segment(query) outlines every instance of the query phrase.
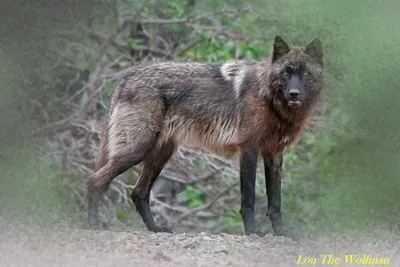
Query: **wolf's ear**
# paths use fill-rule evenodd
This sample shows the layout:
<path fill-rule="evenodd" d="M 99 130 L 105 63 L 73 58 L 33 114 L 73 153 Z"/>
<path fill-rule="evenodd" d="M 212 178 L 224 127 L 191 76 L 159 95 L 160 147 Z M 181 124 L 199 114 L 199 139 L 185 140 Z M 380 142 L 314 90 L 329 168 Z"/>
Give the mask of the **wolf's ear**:
<path fill-rule="evenodd" d="M 281 36 L 276 36 L 273 43 L 273 49 L 272 58 L 272 62 L 274 62 L 281 57 L 286 54 L 290 51 L 290 48 L 288 44 L 283 40 Z"/>
<path fill-rule="evenodd" d="M 314 58 L 317 62 L 323 66 L 323 50 L 321 41 L 317 38 L 316 38 L 307 45 L 304 51 L 307 54 Z"/>

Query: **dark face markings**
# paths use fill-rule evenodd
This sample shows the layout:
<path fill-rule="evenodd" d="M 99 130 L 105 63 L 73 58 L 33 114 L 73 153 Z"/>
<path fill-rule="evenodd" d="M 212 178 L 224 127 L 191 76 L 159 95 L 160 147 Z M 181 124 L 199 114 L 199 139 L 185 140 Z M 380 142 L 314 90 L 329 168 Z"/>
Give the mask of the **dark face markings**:
<path fill-rule="evenodd" d="M 289 106 L 294 107 L 298 107 L 307 100 L 309 94 L 308 89 L 308 83 L 310 75 L 307 68 L 304 64 L 295 64 L 288 62 L 282 69 L 279 75 L 280 76 L 281 86 L 285 98 L 288 102 Z"/>

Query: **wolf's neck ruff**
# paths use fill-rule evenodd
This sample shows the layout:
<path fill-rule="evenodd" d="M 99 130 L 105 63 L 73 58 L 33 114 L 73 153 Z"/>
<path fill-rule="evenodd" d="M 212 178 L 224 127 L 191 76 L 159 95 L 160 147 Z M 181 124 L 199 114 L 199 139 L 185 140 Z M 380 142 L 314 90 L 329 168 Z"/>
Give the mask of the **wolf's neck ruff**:
<path fill-rule="evenodd" d="M 272 114 L 280 123 L 289 127 L 296 126 L 304 124 L 308 116 L 313 109 L 315 101 L 313 100 L 306 103 L 301 107 L 297 109 L 291 109 L 288 105 L 284 100 L 278 88 L 269 88 L 270 94 L 262 96 L 266 104 L 268 109 L 268 113 Z"/>
<path fill-rule="evenodd" d="M 271 113 L 281 124 L 286 125 L 290 127 L 295 125 L 297 123 L 293 121 L 284 116 L 281 111 L 274 103 L 273 99 L 268 98 L 270 97 L 265 97 L 265 100 L 267 104 L 268 109 Z"/>

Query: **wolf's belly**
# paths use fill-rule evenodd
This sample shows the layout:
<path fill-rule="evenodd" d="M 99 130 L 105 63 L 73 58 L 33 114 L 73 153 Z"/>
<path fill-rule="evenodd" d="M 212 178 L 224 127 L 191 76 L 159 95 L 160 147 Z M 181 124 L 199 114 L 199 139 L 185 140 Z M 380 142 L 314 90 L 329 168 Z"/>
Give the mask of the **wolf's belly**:
<path fill-rule="evenodd" d="M 213 152 L 233 152 L 237 151 L 239 142 L 238 137 L 238 131 L 236 125 L 230 122 L 216 121 L 212 123 L 204 124 L 199 121 L 186 119 L 175 116 L 166 121 L 169 122 L 164 126 L 160 137 L 162 141 L 173 140 L 178 145 L 184 145 L 192 147 L 200 147 Z"/>

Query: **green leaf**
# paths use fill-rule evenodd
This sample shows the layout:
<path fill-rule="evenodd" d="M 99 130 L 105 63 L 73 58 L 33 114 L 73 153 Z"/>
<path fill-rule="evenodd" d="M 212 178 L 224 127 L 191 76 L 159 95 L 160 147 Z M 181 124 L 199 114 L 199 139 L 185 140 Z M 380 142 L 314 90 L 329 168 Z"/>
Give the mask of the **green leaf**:
<path fill-rule="evenodd" d="M 187 203 L 188 207 L 193 208 L 204 205 L 205 201 L 205 195 L 203 192 L 196 188 L 190 185 L 188 185 L 183 192 L 183 196 L 186 203 Z"/>
<path fill-rule="evenodd" d="M 129 216 L 128 212 L 124 209 L 118 206 L 115 209 L 116 216 L 120 221 L 125 222 L 129 220 Z"/>

